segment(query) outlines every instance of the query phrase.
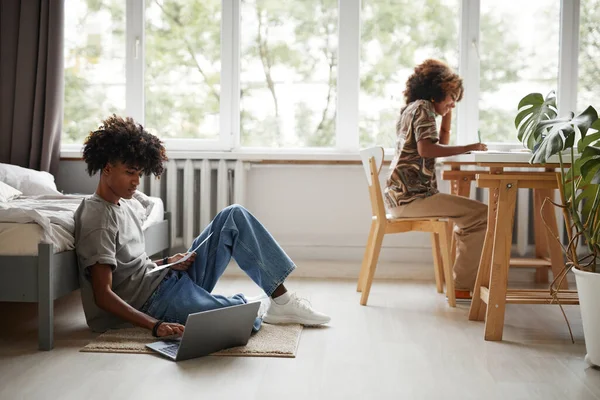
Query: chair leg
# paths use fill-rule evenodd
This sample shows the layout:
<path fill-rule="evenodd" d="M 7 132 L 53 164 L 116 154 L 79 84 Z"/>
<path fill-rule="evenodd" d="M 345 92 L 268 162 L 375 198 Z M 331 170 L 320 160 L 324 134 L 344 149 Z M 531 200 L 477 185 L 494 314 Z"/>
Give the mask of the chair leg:
<path fill-rule="evenodd" d="M 441 259 L 439 237 L 437 233 L 433 232 L 431 234 L 431 241 L 433 257 L 434 267 L 434 271 L 436 284 L 436 288 L 438 293 L 443 293 L 443 260 Z"/>
<path fill-rule="evenodd" d="M 454 232 L 454 224 L 451 220 L 447 223 L 448 229 L 448 240 L 450 252 L 450 260 L 453 265 L 456 259 L 456 244 Z"/>
<path fill-rule="evenodd" d="M 440 251 L 442 256 L 444 272 L 445 272 L 446 294 L 447 294 L 448 302 L 451 307 L 456 307 L 456 302 L 454 282 L 452 270 L 453 270 L 453 265 L 451 262 L 451 258 L 449 246 L 448 233 L 448 229 L 445 224 L 442 229 L 438 232 L 440 240 Z"/>
<path fill-rule="evenodd" d="M 371 225 L 369 234 L 368 239 L 366 245 L 360 272 L 359 271 L 359 276 L 357 286 L 357 292 L 362 292 L 364 285 L 368 269 L 368 264 L 370 257 L 370 252 L 372 251 L 374 238 L 374 234 L 376 226 L 376 220 L 373 220 Z"/>
<path fill-rule="evenodd" d="M 367 303 L 373 278 L 378 260 L 383 239 L 385 232 L 385 225 L 377 223 L 375 228 L 372 249 L 369 253 L 369 256 L 367 266 L 367 273 L 366 280 L 362 292 L 360 303 L 362 305 L 366 305 Z"/>

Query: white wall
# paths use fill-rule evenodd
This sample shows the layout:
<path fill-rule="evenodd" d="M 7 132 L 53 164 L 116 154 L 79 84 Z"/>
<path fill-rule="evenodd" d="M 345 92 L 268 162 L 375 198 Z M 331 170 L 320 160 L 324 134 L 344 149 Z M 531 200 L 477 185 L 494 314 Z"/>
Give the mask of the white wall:
<path fill-rule="evenodd" d="M 369 230 L 371 211 L 364 169 L 359 165 L 253 165 L 248 173 L 247 207 L 254 212 L 280 242 L 290 255 L 303 259 L 361 261 Z M 407 233 L 399 235 L 389 235 L 385 238 L 380 259 L 384 261 L 431 261 L 429 246 L 429 234 L 419 233 Z"/>

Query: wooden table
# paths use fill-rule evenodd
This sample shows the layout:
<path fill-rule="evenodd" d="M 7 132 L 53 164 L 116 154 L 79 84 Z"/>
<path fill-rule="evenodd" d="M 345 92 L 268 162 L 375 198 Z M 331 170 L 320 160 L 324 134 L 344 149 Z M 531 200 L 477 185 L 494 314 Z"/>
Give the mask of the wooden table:
<path fill-rule="evenodd" d="M 489 189 L 488 224 L 469 315 L 470 320 L 485 321 L 485 340 L 502 340 L 506 303 L 525 304 L 551 304 L 553 300 L 548 289 L 508 289 L 507 285 L 509 265 L 538 267 L 538 279 L 544 277 L 540 275 L 540 268 L 550 266 L 555 277 L 564 269 L 564 259 L 560 245 L 556 241 L 558 230 L 554 206 L 548 205 L 540 212 L 545 197 L 553 198 L 554 190 L 558 188 L 557 173 L 558 159 L 550 159 L 550 163 L 542 166 L 529 164 L 530 154 L 520 153 L 471 153 L 437 160 L 445 165 L 450 166 L 450 170 L 443 171 L 442 179 L 451 181 L 452 194 L 469 196 L 471 181 L 475 180 L 478 187 Z M 519 188 L 534 189 L 534 221 L 536 259 L 510 259 L 517 192 Z M 578 297 L 576 291 L 569 290 L 566 279 L 562 283 L 559 298 L 560 304 L 578 304 Z M 505 168 L 536 168 L 536 171 L 516 172 L 506 171 Z M 465 166 L 474 166 L 481 168 L 477 171 L 461 169 Z M 541 220 L 542 215 L 552 232 L 548 231 Z"/>

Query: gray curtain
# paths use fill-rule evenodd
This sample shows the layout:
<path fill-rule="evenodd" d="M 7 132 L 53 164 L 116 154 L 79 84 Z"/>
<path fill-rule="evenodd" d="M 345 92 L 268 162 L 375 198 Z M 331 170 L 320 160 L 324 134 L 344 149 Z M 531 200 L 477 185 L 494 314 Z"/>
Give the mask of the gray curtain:
<path fill-rule="evenodd" d="M 58 168 L 63 115 L 63 75 L 64 0 L 0 0 L 0 162 L 56 173 Z"/>

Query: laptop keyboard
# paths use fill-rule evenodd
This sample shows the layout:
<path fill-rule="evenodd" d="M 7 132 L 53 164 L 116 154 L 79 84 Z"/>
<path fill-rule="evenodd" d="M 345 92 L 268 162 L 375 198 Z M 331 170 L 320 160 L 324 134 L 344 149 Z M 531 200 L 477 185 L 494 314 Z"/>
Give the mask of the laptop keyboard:
<path fill-rule="evenodd" d="M 161 348 L 160 350 L 166 354 L 171 356 L 176 357 L 178 350 L 179 346 L 179 342 L 178 344 L 175 344 Z"/>

